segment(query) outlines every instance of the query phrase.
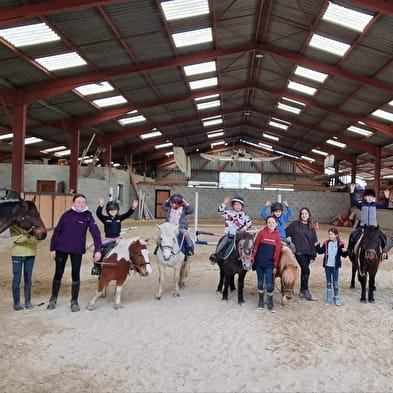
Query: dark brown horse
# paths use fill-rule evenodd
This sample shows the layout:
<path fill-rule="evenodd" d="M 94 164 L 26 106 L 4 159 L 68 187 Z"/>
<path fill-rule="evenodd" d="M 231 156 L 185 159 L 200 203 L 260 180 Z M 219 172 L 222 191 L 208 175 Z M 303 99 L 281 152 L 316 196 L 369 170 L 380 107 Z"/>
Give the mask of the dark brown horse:
<path fill-rule="evenodd" d="M 36 237 L 37 240 L 42 240 L 46 238 L 47 230 L 41 218 L 38 210 L 33 200 L 31 201 L 20 199 L 18 200 L 6 200 L 0 201 L 0 233 L 10 227 L 11 225 L 16 224 L 27 232 Z"/>
<path fill-rule="evenodd" d="M 285 245 L 283 245 L 280 257 L 279 265 L 276 273 L 275 278 L 280 278 L 281 284 L 280 293 L 281 291 L 281 303 L 285 305 L 287 300 L 292 298 L 294 294 L 294 289 L 298 272 L 298 264 L 296 259 L 293 253 L 289 247 Z"/>
<path fill-rule="evenodd" d="M 357 271 L 359 281 L 361 285 L 361 296 L 360 301 L 364 303 L 366 302 L 366 295 L 367 275 L 368 277 L 368 301 L 372 303 L 374 302 L 375 279 L 382 256 L 381 241 L 379 227 L 373 226 L 364 226 L 364 232 L 361 238 L 355 248 L 355 258 L 352 262 L 352 271 L 351 288 L 354 288 L 354 278 Z"/>
<path fill-rule="evenodd" d="M 238 302 L 241 306 L 244 302 L 244 296 L 243 294 L 245 277 L 248 271 L 251 267 L 251 263 L 252 251 L 254 243 L 254 234 L 244 231 L 240 231 L 236 233 L 234 241 L 225 251 L 224 258 L 218 260 L 218 265 L 220 269 L 220 280 L 217 289 L 219 292 L 223 287 L 222 294 L 222 299 L 226 301 L 228 300 L 228 289 L 235 290 L 234 281 L 234 277 L 236 273 L 238 276 Z"/>
<path fill-rule="evenodd" d="M 106 289 L 110 281 L 115 280 L 116 282 L 115 305 L 115 309 L 121 308 L 121 292 L 124 283 L 130 270 L 133 270 L 143 276 L 147 276 L 152 271 L 148 256 L 147 241 L 142 240 L 139 238 L 133 238 L 129 239 L 120 239 L 119 243 L 114 247 L 102 263 L 101 268 L 101 273 L 98 282 L 98 288 L 95 295 L 86 308 L 93 311 L 96 308 L 95 303 L 101 297 L 105 297 Z"/>

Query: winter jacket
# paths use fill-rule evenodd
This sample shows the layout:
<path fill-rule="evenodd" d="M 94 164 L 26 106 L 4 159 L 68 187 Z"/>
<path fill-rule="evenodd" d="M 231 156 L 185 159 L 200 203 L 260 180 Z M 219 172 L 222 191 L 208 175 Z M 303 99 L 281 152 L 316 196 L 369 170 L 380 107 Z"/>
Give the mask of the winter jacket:
<path fill-rule="evenodd" d="M 315 228 L 310 228 L 308 224 L 301 223 L 300 221 L 293 221 L 286 229 L 286 237 L 290 237 L 296 248 L 296 254 L 300 254 L 311 255 L 311 259 L 315 259 L 316 253 L 315 248 L 315 244 L 318 240 L 317 235 Z"/>
<path fill-rule="evenodd" d="M 186 216 L 193 213 L 194 212 L 194 208 L 190 205 L 183 205 L 182 208 L 183 210 L 179 220 L 179 228 L 183 228 L 187 230 L 188 228 L 188 223 L 187 218 Z M 162 206 L 163 210 L 166 211 L 166 221 L 169 222 L 172 207 L 169 201 L 163 201 Z"/>
<path fill-rule="evenodd" d="M 10 228 L 11 237 L 15 237 L 12 248 L 12 252 L 11 255 L 14 256 L 26 257 L 29 256 L 35 256 L 37 251 L 37 247 L 38 241 L 34 236 L 27 234 L 25 229 L 23 229 L 16 225 L 12 225 Z"/>
<path fill-rule="evenodd" d="M 84 254 L 86 251 L 86 239 L 87 229 L 91 233 L 94 243 L 95 252 L 101 252 L 101 238 L 100 231 L 92 214 L 88 209 L 82 212 L 78 212 L 72 208 L 64 212 L 53 232 L 50 245 L 50 250 L 74 254 Z"/>
<path fill-rule="evenodd" d="M 277 230 L 270 232 L 267 227 L 266 227 L 259 231 L 256 237 L 254 242 L 253 255 L 253 263 L 255 267 L 270 268 L 278 268 L 279 258 L 281 251 L 282 244 L 280 235 Z"/>
<path fill-rule="evenodd" d="M 374 226 L 378 226 L 377 219 L 377 214 L 376 209 L 384 209 L 388 208 L 389 199 L 385 198 L 383 203 L 379 203 L 373 202 L 368 203 L 367 201 L 360 201 L 356 200 L 356 194 L 354 193 L 350 193 L 351 203 L 359 209 L 360 209 L 360 216 L 359 225 L 362 226 L 367 225 Z"/>
<path fill-rule="evenodd" d="M 328 253 L 329 248 L 329 244 L 330 240 L 325 240 L 322 245 L 317 244 L 316 248 L 316 252 L 319 254 L 324 254 L 323 261 L 323 267 L 325 267 L 328 259 L 329 251 Z M 342 249 L 345 248 L 344 243 L 340 240 L 338 244 L 337 253 L 335 257 L 335 269 L 341 268 L 341 257 L 345 257 L 349 256 L 347 251 L 343 252 Z"/>
<path fill-rule="evenodd" d="M 279 217 L 278 218 L 272 214 L 269 214 L 268 209 L 270 206 L 263 205 L 260 212 L 261 216 L 265 219 L 268 217 L 272 215 L 277 219 L 277 229 L 282 239 L 286 239 L 285 226 L 286 222 L 292 217 L 292 210 L 290 206 L 286 206 L 286 212 L 284 213 Z"/>
<path fill-rule="evenodd" d="M 225 226 L 224 231 L 228 234 L 235 235 L 237 231 L 245 227 L 247 230 L 251 228 L 252 222 L 248 214 L 244 211 L 237 212 L 233 210 L 228 210 L 225 204 L 223 203 L 219 205 L 218 210 L 219 214 L 224 218 L 225 222 Z"/>
<path fill-rule="evenodd" d="M 117 214 L 116 216 L 112 217 L 108 215 L 104 215 L 102 212 L 103 208 L 102 206 L 98 206 L 96 210 L 96 214 L 98 218 L 104 225 L 104 233 L 106 238 L 116 238 L 120 237 L 121 229 L 121 222 L 131 216 L 135 210 L 132 206 L 131 206 L 126 213 L 122 214 Z"/>

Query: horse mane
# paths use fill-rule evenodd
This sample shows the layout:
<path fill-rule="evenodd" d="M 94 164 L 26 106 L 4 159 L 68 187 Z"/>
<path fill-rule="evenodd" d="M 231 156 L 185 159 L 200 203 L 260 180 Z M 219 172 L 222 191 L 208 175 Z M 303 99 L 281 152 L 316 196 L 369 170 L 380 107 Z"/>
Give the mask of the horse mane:
<path fill-rule="evenodd" d="M 283 246 L 281 251 L 280 260 L 280 270 L 287 266 L 298 266 L 296 259 L 293 254 L 293 253 L 288 246 Z"/>

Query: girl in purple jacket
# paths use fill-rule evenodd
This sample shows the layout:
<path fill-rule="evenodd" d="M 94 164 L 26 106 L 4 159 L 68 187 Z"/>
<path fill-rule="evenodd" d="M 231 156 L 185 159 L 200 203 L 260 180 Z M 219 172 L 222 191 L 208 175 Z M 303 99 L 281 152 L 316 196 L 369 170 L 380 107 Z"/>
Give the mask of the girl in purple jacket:
<path fill-rule="evenodd" d="M 99 261 L 101 257 L 101 234 L 92 213 L 88 209 L 86 202 L 86 197 L 82 194 L 76 194 L 73 198 L 73 206 L 61 216 L 57 225 L 54 230 L 50 245 L 50 254 L 51 258 L 56 264 L 52 287 L 52 294 L 47 309 L 51 310 L 56 308 L 56 302 L 68 256 L 70 256 L 71 262 L 71 274 L 72 278 L 71 297 L 71 311 L 74 312 L 81 310 L 78 303 L 78 297 L 80 285 L 80 271 L 83 254 L 86 252 L 86 240 L 87 230 L 89 230 L 93 238 L 95 251 L 94 256 L 95 261 Z"/>

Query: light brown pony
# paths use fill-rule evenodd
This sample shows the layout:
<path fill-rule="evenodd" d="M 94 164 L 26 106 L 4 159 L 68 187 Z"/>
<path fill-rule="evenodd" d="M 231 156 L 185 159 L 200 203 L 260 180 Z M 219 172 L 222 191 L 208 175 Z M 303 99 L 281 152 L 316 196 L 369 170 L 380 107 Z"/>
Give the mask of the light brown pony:
<path fill-rule="evenodd" d="M 292 298 L 294 294 L 294 289 L 298 272 L 298 264 L 296 259 L 293 253 L 289 247 L 285 245 L 283 245 L 280 257 L 279 265 L 276 273 L 275 278 L 279 277 L 281 282 L 281 287 L 280 291 L 282 296 L 281 298 L 281 302 L 284 306 L 286 304 L 287 300 Z"/>
<path fill-rule="evenodd" d="M 134 270 L 142 276 L 146 276 L 152 272 L 151 266 L 149 260 L 147 246 L 147 240 L 142 240 L 139 238 L 133 238 L 129 239 L 120 239 L 119 243 L 114 247 L 102 263 L 101 268 L 101 273 L 98 282 L 98 288 L 95 295 L 86 308 L 93 311 L 96 308 L 95 303 L 101 297 L 105 297 L 106 288 L 111 280 L 116 280 L 115 303 L 115 309 L 121 308 L 121 295 L 122 287 L 130 270 Z"/>

